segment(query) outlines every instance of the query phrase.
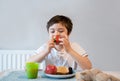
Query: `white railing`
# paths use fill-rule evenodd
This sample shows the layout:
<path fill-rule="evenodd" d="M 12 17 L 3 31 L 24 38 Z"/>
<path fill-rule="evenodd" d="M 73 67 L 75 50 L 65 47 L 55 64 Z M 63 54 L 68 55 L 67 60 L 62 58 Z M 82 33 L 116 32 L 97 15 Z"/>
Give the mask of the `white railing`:
<path fill-rule="evenodd" d="M 34 54 L 34 50 L 0 50 L 0 72 L 8 69 L 24 69 L 25 63 L 28 58 L 32 55 Z"/>

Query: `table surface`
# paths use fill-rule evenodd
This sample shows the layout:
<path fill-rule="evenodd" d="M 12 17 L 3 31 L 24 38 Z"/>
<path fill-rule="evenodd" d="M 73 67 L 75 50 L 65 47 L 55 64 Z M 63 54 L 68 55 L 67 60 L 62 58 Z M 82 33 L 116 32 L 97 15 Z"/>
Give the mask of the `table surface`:
<path fill-rule="evenodd" d="M 28 79 L 26 75 L 25 71 L 21 70 L 16 70 L 18 71 L 15 70 L 13 71 L 7 71 L 0 73 L 0 81 L 77 81 L 76 77 L 62 79 L 50 78 L 46 77 L 43 71 L 39 71 L 38 78 L 34 79 Z M 113 75 L 118 78 L 120 79 L 120 71 L 103 71 L 109 74 Z"/>
<path fill-rule="evenodd" d="M 26 75 L 25 71 L 9 71 L 11 72 L 3 73 L 5 74 L 0 77 L 0 81 L 76 81 L 76 78 L 75 77 L 60 79 L 54 78 L 50 78 L 46 76 L 45 75 L 43 71 L 41 71 L 38 73 L 38 77 L 35 79 L 28 79 Z"/>

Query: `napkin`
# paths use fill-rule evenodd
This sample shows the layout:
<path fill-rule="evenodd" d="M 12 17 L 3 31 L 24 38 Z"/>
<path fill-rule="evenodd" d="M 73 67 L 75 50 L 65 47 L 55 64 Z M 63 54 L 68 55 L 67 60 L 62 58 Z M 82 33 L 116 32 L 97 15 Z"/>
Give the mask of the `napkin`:
<path fill-rule="evenodd" d="M 116 77 L 112 75 L 108 74 L 104 72 L 99 69 L 95 68 L 93 68 L 89 70 L 85 70 L 81 72 L 76 73 L 76 76 L 77 80 L 84 81 L 120 81 L 120 79 L 119 79 Z"/>

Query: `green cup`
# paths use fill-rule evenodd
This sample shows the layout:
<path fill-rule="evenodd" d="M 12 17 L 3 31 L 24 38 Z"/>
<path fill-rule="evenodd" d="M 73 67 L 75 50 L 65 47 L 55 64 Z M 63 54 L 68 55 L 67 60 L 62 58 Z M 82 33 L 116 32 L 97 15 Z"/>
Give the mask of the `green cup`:
<path fill-rule="evenodd" d="M 27 62 L 26 65 L 26 70 L 27 78 L 29 79 L 33 79 L 37 78 L 38 74 L 38 72 L 39 64 L 34 62 Z"/>

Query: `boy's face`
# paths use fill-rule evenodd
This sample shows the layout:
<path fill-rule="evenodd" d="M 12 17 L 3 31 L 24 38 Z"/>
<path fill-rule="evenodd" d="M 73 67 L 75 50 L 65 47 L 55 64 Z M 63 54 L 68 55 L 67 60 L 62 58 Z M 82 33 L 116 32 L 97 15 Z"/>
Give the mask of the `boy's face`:
<path fill-rule="evenodd" d="M 60 35 L 60 37 L 67 37 L 68 39 L 68 33 L 67 35 L 68 32 L 65 26 L 60 23 L 55 23 L 57 24 L 53 24 L 49 29 L 49 33 L 50 39 L 56 36 L 56 35 Z"/>

